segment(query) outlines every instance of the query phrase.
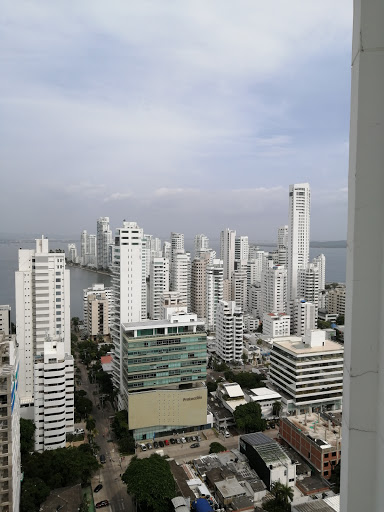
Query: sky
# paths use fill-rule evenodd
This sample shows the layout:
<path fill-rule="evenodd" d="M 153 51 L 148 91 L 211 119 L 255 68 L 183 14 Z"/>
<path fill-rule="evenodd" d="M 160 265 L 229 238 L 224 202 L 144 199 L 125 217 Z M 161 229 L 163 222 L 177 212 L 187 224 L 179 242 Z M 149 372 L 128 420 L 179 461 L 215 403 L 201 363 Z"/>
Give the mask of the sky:
<path fill-rule="evenodd" d="M 109 215 L 113 229 L 125 220 L 135 220 L 147 233 L 167 239 L 171 231 L 184 232 L 187 238 L 201 232 L 216 239 L 226 226 L 255 241 L 275 241 L 278 226 L 288 223 L 288 188 L 291 183 L 310 182 L 312 193 L 311 240 L 334 240 L 346 238 L 352 4 L 350 0 L 311 2 L 301 0 L 260 2 L 253 0 L 178 0 L 121 0 L 27 0 L 2 0 L 0 27 L 0 161 L 2 196 L 0 232 L 75 235 L 85 229 L 95 233 L 97 217 Z"/>

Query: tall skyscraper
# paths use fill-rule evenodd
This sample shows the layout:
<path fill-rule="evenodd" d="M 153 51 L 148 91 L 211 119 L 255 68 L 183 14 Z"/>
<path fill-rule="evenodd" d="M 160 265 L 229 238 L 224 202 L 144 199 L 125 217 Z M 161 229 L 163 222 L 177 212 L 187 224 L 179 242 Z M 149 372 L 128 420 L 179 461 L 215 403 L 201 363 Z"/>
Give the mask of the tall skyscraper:
<path fill-rule="evenodd" d="M 238 305 L 233 301 L 229 301 L 229 302 L 221 300 L 218 304 L 217 310 L 216 327 L 217 352 L 218 356 L 226 362 L 235 361 L 241 361 L 243 350 L 243 313 Z"/>
<path fill-rule="evenodd" d="M 315 266 L 319 269 L 319 289 L 324 291 L 325 287 L 325 269 L 326 259 L 324 254 L 320 254 L 320 255 L 316 257 L 312 260 L 312 264 Z"/>
<path fill-rule="evenodd" d="M 15 275 L 16 293 L 16 324 L 20 363 L 19 384 L 22 417 L 34 419 L 36 427 L 35 438 L 35 450 L 60 448 L 65 446 L 67 432 L 73 432 L 74 422 L 73 381 L 59 379 L 54 389 L 47 391 L 45 386 L 39 387 L 36 382 L 42 384 L 40 363 L 46 360 L 48 354 L 57 349 L 60 355 L 52 359 L 64 361 L 63 365 L 68 368 L 68 374 L 73 373 L 73 359 L 71 355 L 70 316 L 70 271 L 65 269 L 65 253 L 49 252 L 48 240 L 43 237 L 36 241 L 36 249 L 19 249 L 19 269 Z M 57 400 L 57 407 L 54 412 L 49 410 L 51 400 Z"/>
<path fill-rule="evenodd" d="M 150 263 L 149 293 L 149 317 L 153 320 L 159 320 L 163 318 L 162 305 L 163 294 L 169 291 L 169 260 L 166 258 L 153 256 Z"/>
<path fill-rule="evenodd" d="M 98 268 L 108 268 L 109 264 L 108 251 L 108 247 L 112 242 L 112 232 L 109 225 L 109 217 L 100 217 L 97 221 L 97 264 Z"/>
<path fill-rule="evenodd" d="M 223 264 L 222 260 L 216 259 L 206 267 L 206 321 L 207 329 L 211 331 L 215 331 L 216 325 L 216 320 L 217 306 L 220 300 L 223 300 Z"/>
<path fill-rule="evenodd" d="M 113 275 L 112 281 L 114 296 L 114 310 L 111 328 L 112 341 L 114 345 L 113 378 L 115 386 L 120 388 L 121 378 L 121 343 L 120 328 L 122 323 L 133 322 L 139 322 L 147 319 L 147 296 L 146 273 L 146 262 L 145 257 L 146 245 L 143 236 L 143 229 L 139 228 L 136 222 L 130 222 L 124 221 L 122 227 L 116 229 L 115 237 L 114 258 L 112 269 Z M 120 401 L 119 406 L 125 406 Z"/>
<path fill-rule="evenodd" d="M 288 225 L 278 227 L 278 239 L 277 244 L 278 264 L 288 266 Z"/>
<path fill-rule="evenodd" d="M 240 237 L 235 237 L 235 260 L 239 262 L 244 262 L 245 265 L 249 258 L 249 243 L 248 236 L 238 236 Z"/>
<path fill-rule="evenodd" d="M 194 247 L 195 251 L 194 256 L 196 258 L 200 257 L 199 256 L 200 251 L 208 250 L 209 248 L 209 239 L 206 235 L 202 234 L 196 234 L 194 240 Z"/>
<path fill-rule="evenodd" d="M 225 280 L 230 280 L 232 276 L 232 272 L 234 271 L 235 253 L 235 245 L 236 231 L 228 229 L 221 232 L 220 239 L 220 259 L 223 261 L 224 277 Z"/>
<path fill-rule="evenodd" d="M 231 286 L 231 297 L 234 302 L 240 307 L 243 314 L 247 307 L 247 274 L 246 270 L 237 270 L 232 273 Z"/>
<path fill-rule="evenodd" d="M 308 266 L 309 256 L 310 228 L 310 187 L 308 183 L 290 185 L 289 190 L 289 215 L 288 238 L 288 297 L 291 302 L 298 297 L 298 271 Z"/>
<path fill-rule="evenodd" d="M 203 257 L 198 259 L 194 259 L 191 265 L 191 311 L 197 314 L 198 318 L 206 318 L 206 275 L 207 267 L 209 264 L 209 251 Z"/>
<path fill-rule="evenodd" d="M 171 270 L 171 283 L 170 290 L 179 292 L 180 296 L 187 305 L 188 311 L 190 311 L 191 303 L 191 264 L 190 253 L 186 253 L 183 249 L 174 249 L 173 252 Z"/>
<path fill-rule="evenodd" d="M 266 268 L 262 273 L 261 287 L 262 299 L 262 314 L 269 313 L 273 313 L 278 314 L 287 312 L 287 269 L 283 266 L 274 265 L 269 268 Z"/>

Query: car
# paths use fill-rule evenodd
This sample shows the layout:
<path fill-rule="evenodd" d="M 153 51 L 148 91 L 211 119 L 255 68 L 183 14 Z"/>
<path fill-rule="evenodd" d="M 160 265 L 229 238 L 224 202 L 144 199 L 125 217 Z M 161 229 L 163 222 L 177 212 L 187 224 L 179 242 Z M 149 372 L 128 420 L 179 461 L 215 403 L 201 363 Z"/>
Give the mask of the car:
<path fill-rule="evenodd" d="M 140 444 L 140 447 L 142 451 L 146 451 L 147 449 L 147 448 L 145 444 Z"/>
<path fill-rule="evenodd" d="M 227 431 L 225 431 L 225 434 L 224 434 L 226 438 L 230 437 L 230 433 Z"/>
<path fill-rule="evenodd" d="M 181 439 L 179 438 L 177 438 L 176 441 L 177 444 L 181 444 Z"/>
<path fill-rule="evenodd" d="M 162 448 L 165 446 L 163 441 L 159 441 L 159 446 Z"/>
<path fill-rule="evenodd" d="M 166 446 L 169 446 L 170 443 L 169 440 L 165 440 L 164 442 Z"/>
<path fill-rule="evenodd" d="M 185 437 L 183 437 L 182 436 L 181 441 L 184 445 L 186 442 L 186 441 Z"/>
<path fill-rule="evenodd" d="M 270 428 L 271 428 L 269 424 L 267 422 L 266 427 L 267 428 L 265 429 L 270 430 Z"/>
<path fill-rule="evenodd" d="M 188 436 L 184 439 L 186 439 L 186 442 L 189 442 L 187 443 L 191 442 L 191 437 Z"/>
<path fill-rule="evenodd" d="M 170 442 L 172 445 L 176 443 L 176 440 L 174 438 L 170 438 Z"/>
<path fill-rule="evenodd" d="M 270 423 L 270 425 L 271 429 L 275 429 L 275 423 Z"/>
<path fill-rule="evenodd" d="M 156 440 L 153 444 L 154 448 L 157 449 L 159 448 L 159 444 Z"/>
<path fill-rule="evenodd" d="M 201 441 L 201 437 L 198 435 L 199 436 L 195 436 L 197 437 L 197 441 L 200 442 Z"/>
<path fill-rule="evenodd" d="M 195 448 L 200 447 L 200 443 L 197 442 L 190 445 L 191 448 Z"/>
<path fill-rule="evenodd" d="M 109 506 L 109 501 L 107 500 L 103 500 L 95 504 L 96 508 L 102 508 L 108 506 Z"/>
<path fill-rule="evenodd" d="M 101 454 L 100 457 L 100 462 L 101 464 L 105 464 L 106 462 L 106 458 L 104 454 Z"/>
<path fill-rule="evenodd" d="M 101 484 L 99 484 L 95 487 L 94 492 L 94 493 L 98 493 L 103 487 L 103 485 Z"/>
<path fill-rule="evenodd" d="M 151 444 L 149 443 L 146 444 L 146 445 L 149 451 L 150 450 L 153 448 Z"/>
<path fill-rule="evenodd" d="M 197 437 L 196 436 L 192 436 L 191 440 L 192 438 L 192 441 L 196 441 L 195 442 L 197 441 Z"/>

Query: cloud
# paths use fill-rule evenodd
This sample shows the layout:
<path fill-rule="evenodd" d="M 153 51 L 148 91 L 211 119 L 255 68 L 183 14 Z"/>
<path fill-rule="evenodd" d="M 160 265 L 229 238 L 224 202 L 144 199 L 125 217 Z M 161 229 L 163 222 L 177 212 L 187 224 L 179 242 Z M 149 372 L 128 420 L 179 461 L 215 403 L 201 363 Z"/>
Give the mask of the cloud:
<path fill-rule="evenodd" d="M 117 192 L 111 194 L 105 198 L 104 199 L 103 201 L 106 202 L 115 201 L 119 201 L 130 198 L 132 197 L 132 193 L 128 192 L 129 193 L 121 193 Z"/>

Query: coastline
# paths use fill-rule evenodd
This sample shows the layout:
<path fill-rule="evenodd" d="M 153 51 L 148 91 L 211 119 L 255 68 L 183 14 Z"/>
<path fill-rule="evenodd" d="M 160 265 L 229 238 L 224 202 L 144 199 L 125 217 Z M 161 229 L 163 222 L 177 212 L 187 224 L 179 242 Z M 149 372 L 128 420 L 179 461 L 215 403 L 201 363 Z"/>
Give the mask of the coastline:
<path fill-rule="evenodd" d="M 66 261 L 66 266 L 67 266 L 80 269 L 80 270 L 84 270 L 86 271 L 95 273 L 112 277 L 112 273 L 101 270 L 91 268 L 83 266 L 77 265 L 75 265 L 71 262 Z"/>

